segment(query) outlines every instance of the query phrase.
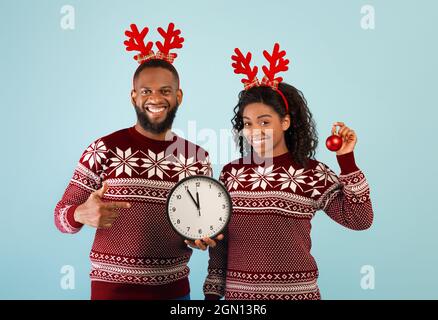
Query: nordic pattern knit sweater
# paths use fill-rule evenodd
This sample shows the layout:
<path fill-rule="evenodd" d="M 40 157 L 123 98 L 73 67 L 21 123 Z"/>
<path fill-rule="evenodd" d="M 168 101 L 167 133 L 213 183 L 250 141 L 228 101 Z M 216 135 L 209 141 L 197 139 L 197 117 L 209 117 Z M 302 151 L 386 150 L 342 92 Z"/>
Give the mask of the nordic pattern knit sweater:
<path fill-rule="evenodd" d="M 270 159 L 272 163 L 259 165 L 242 158 L 226 165 L 221 172 L 220 180 L 224 183 L 232 198 L 233 210 L 223 241 L 219 241 L 217 247 L 209 249 L 210 258 L 207 278 L 204 284 L 204 293 L 207 299 L 217 299 L 224 295 L 226 299 L 282 299 L 286 300 L 305 299 L 321 299 L 317 283 L 318 273 L 317 265 L 311 253 L 311 221 L 317 211 L 322 210 L 337 223 L 354 230 L 364 230 L 371 226 L 373 219 L 373 213 L 368 183 L 363 172 L 356 166 L 353 152 L 337 156 L 341 171 L 338 177 L 327 165 L 315 160 L 310 160 L 308 167 L 304 168 L 294 162 L 288 153 Z"/>
<path fill-rule="evenodd" d="M 187 266 L 192 250 L 184 243 L 184 239 L 175 233 L 167 219 L 166 210 L 166 198 L 171 188 L 182 178 L 192 175 L 212 175 L 208 155 L 203 149 L 175 135 L 168 141 L 159 141 L 147 138 L 132 127 L 112 133 L 95 141 L 83 152 L 65 192 L 55 209 L 55 224 L 62 233 L 77 233 L 83 226 L 74 220 L 74 212 L 77 206 L 85 202 L 92 192 L 101 188 L 104 181 L 109 185 L 102 201 L 125 201 L 131 204 L 130 209 L 118 209 L 119 215 L 110 229 L 96 229 L 94 242 L 90 253 L 91 265 L 91 299 L 172 299 L 188 294 L 190 289 L 188 279 L 189 270 Z"/>

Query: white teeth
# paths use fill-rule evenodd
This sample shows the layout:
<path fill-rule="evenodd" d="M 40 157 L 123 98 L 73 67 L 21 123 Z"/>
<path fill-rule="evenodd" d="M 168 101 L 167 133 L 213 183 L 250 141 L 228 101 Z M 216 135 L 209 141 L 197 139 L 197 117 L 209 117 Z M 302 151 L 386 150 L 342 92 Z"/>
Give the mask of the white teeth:
<path fill-rule="evenodd" d="M 149 111 L 152 113 L 159 113 L 163 111 L 164 111 L 165 107 L 156 107 L 148 106 L 147 109 Z"/>
<path fill-rule="evenodd" d="M 263 142 L 267 139 L 263 138 L 254 138 L 253 137 L 252 142 L 258 144 Z"/>

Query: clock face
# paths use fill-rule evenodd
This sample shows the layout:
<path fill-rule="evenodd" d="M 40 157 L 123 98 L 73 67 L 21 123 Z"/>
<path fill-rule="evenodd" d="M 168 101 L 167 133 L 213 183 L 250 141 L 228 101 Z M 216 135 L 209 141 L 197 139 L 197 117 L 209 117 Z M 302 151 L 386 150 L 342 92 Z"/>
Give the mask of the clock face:
<path fill-rule="evenodd" d="M 167 199 L 167 211 L 170 222 L 175 231 L 187 239 L 194 240 L 208 237 L 212 238 L 221 233 L 228 222 L 231 214 L 231 199 L 225 187 L 218 181 L 212 178 L 205 176 L 197 175 L 184 178 L 175 185 L 170 192 Z"/>

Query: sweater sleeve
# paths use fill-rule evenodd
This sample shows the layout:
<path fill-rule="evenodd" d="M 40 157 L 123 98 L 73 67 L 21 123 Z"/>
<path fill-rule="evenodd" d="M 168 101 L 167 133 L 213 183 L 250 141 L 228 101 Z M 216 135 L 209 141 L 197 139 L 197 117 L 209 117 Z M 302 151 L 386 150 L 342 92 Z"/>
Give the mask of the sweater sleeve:
<path fill-rule="evenodd" d="M 222 298 L 225 294 L 226 268 L 227 270 L 227 259 L 228 237 L 227 230 L 225 230 L 223 234 L 224 234 L 224 239 L 217 242 L 216 248 L 209 247 L 209 252 L 208 273 L 205 281 L 203 286 L 203 290 L 206 300 L 218 300 Z M 224 184 L 224 171 L 222 171 L 219 180 Z"/>
<path fill-rule="evenodd" d="M 105 164 L 107 150 L 105 145 L 102 140 L 97 140 L 90 145 L 83 153 L 78 162 L 73 174 L 61 199 L 57 204 L 54 211 L 54 218 L 56 227 L 63 233 L 77 233 L 81 229 L 83 225 L 75 221 L 74 217 L 74 213 L 77 207 L 82 204 L 87 200 L 91 193 L 99 189 L 102 184 L 102 180 Z"/>
<path fill-rule="evenodd" d="M 342 155 L 336 157 L 341 170 L 339 178 L 334 172 L 324 165 L 328 173 L 328 181 L 331 181 L 327 188 L 321 196 L 318 201 L 317 209 L 323 210 L 332 219 L 342 225 L 350 229 L 357 230 L 363 230 L 367 229 L 372 225 L 373 219 L 373 211 L 370 196 L 370 192 L 368 183 L 364 174 L 356 165 L 353 152 Z"/>

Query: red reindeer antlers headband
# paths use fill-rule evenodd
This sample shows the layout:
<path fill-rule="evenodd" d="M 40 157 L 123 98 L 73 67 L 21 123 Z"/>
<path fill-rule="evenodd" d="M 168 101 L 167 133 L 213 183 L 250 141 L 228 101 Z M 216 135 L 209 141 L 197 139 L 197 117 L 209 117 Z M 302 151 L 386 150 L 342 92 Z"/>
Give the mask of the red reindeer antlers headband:
<path fill-rule="evenodd" d="M 244 89 L 247 90 L 255 86 L 268 86 L 278 92 L 282 98 L 286 107 L 286 111 L 288 112 L 289 106 L 283 93 L 278 88 L 279 83 L 284 79 L 281 77 L 276 77 L 276 73 L 289 70 L 288 69 L 289 60 L 284 58 L 287 53 L 283 50 L 280 51 L 279 44 L 276 42 L 271 55 L 265 50 L 263 51 L 263 55 L 269 63 L 269 67 L 265 66 L 261 67 L 265 75 L 260 83 L 257 77 L 258 67 L 254 66 L 252 69 L 250 65 L 252 55 L 249 51 L 245 57 L 237 47 L 235 50 L 235 54 L 231 57 L 233 61 L 232 66 L 234 69 L 234 73 L 248 76 L 240 81 L 244 84 Z"/>
<path fill-rule="evenodd" d="M 180 37 L 181 30 L 175 29 L 175 25 L 170 22 L 166 31 L 160 27 L 157 30 L 163 38 L 164 42 L 155 42 L 158 52 L 156 53 L 152 50 L 153 42 L 149 40 L 146 44 L 144 41 L 149 31 L 149 27 L 146 27 L 140 32 L 135 24 L 130 24 L 131 30 L 126 30 L 125 34 L 129 39 L 124 42 L 127 51 L 136 51 L 140 52 L 133 58 L 140 64 L 152 59 L 160 59 L 172 63 L 177 56 L 176 52 L 171 54 L 170 50 L 182 48 L 182 43 L 184 42 L 184 38 Z"/>

